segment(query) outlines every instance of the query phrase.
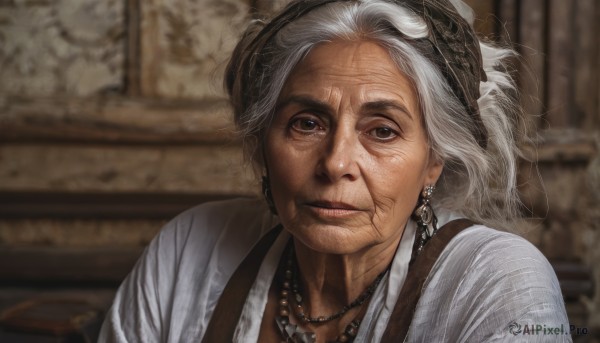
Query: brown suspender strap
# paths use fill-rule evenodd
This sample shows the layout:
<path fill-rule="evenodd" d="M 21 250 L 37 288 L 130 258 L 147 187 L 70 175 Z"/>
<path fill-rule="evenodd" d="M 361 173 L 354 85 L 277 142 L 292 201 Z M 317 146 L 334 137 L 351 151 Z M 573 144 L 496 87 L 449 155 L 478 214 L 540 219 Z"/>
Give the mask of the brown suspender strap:
<path fill-rule="evenodd" d="M 427 243 L 421 252 L 409 267 L 408 274 L 388 323 L 386 330 L 383 335 L 381 341 L 383 343 L 392 343 L 403 342 L 406 337 L 422 292 L 422 288 L 433 266 L 444 249 L 451 240 L 459 233 L 465 229 L 475 224 L 467 219 L 458 219 L 445 224 Z"/>
<path fill-rule="evenodd" d="M 232 342 L 234 332 L 242 312 L 247 297 L 257 275 L 261 264 L 267 252 L 281 231 L 283 226 L 278 225 L 263 237 L 255 246 L 232 275 L 219 299 L 202 340 L 203 343 L 226 342 Z M 409 328 L 425 281 L 437 259 L 451 239 L 464 229 L 473 225 L 471 221 L 464 219 L 458 219 L 445 224 L 430 240 L 409 267 L 408 274 L 381 341 L 383 343 L 394 343 L 404 341 Z"/>
<path fill-rule="evenodd" d="M 226 342 L 232 342 L 235 329 L 237 325 L 246 300 L 253 283 L 258 273 L 259 269 L 266 254 L 278 236 L 282 229 L 282 225 L 278 225 L 267 233 L 254 247 L 233 274 L 222 293 L 216 306 L 202 340 L 203 343 Z"/>

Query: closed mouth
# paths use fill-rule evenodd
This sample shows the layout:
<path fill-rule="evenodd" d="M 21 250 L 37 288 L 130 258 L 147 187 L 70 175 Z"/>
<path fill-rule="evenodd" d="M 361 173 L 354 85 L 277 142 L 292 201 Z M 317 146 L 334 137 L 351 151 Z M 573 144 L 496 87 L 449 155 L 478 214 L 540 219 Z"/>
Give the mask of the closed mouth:
<path fill-rule="evenodd" d="M 314 207 L 333 210 L 359 211 L 359 209 L 349 204 L 341 202 L 323 201 L 320 200 L 318 201 L 309 202 L 308 205 Z"/>

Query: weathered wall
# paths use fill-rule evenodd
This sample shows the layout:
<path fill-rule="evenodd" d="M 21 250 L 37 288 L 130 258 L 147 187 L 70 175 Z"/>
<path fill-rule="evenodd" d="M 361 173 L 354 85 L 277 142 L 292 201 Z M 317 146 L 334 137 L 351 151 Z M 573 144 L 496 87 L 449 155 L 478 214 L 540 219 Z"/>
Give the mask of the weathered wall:
<path fill-rule="evenodd" d="M 229 53 L 233 48 L 242 27 L 249 21 L 249 5 L 246 1 L 232 0 L 171 1 L 161 0 L 140 1 L 141 26 L 140 31 L 140 82 L 141 94 L 145 96 L 176 99 L 187 98 L 199 99 L 222 95 L 220 78 Z"/>
<path fill-rule="evenodd" d="M 0 0 L 0 207 L 0 253 L 17 248 L 54 247 L 57 251 L 81 254 L 80 246 L 92 246 L 110 251 L 113 246 L 140 247 L 147 243 L 166 219 L 161 217 L 194 199 L 203 200 L 219 197 L 256 194 L 258 186 L 241 155 L 240 142 L 236 140 L 221 86 L 221 74 L 236 38 L 250 19 L 284 5 L 284 0 Z M 523 200 L 532 216 L 519 229 L 552 260 L 573 262 L 591 268 L 597 295 L 581 301 L 583 309 L 570 309 L 581 323 L 600 332 L 600 267 L 600 250 L 594 248 L 600 244 L 600 58 L 598 37 L 600 6 L 595 0 L 561 1 L 471 0 L 478 14 L 476 27 L 491 39 L 501 40 L 507 37 L 516 44 L 524 62 L 516 75 L 523 93 L 522 104 L 532 118 L 531 137 L 540 145 L 536 151 L 524 145 L 528 157 L 539 165 L 523 161 L 520 179 Z M 140 201 L 148 197 L 149 205 Z"/>
<path fill-rule="evenodd" d="M 248 1 L 185 1 L 63 0 L 59 1 L 0 1 L 0 164 L 0 192 L 28 194 L 32 199 L 38 194 L 58 194 L 48 202 L 61 204 L 62 193 L 104 194 L 147 193 L 158 199 L 162 193 L 179 194 L 250 195 L 256 193 L 256 182 L 242 159 L 240 145 L 233 137 L 228 105 L 224 99 L 220 75 L 237 37 L 252 15 Z M 68 241 L 57 237 L 70 232 L 69 242 L 92 241 L 96 244 L 137 244 L 148 241 L 164 220 L 140 224 L 136 218 L 116 219 L 109 210 L 94 221 L 82 223 L 78 217 L 41 218 L 34 221 L 9 214 L 0 225 L 0 241 L 8 245 L 21 244 L 45 242 L 60 245 Z M 104 239 L 94 239 L 93 230 L 100 230 Z M 264 10 L 273 4 L 262 4 Z"/>
<path fill-rule="evenodd" d="M 59 1 L 0 1 L 0 58 L 2 65 L 0 72 L 0 93 L 6 95 L 33 96 L 55 96 L 62 95 L 83 96 L 93 95 L 106 90 L 123 88 L 125 50 L 125 35 L 124 1 L 75 1 L 63 0 Z"/>

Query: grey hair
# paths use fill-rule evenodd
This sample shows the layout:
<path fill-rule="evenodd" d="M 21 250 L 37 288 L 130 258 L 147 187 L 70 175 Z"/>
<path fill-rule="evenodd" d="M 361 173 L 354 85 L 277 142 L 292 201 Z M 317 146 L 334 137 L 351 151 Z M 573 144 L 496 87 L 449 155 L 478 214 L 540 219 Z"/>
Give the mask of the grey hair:
<path fill-rule="evenodd" d="M 339 40 L 368 40 L 376 42 L 386 48 L 399 69 L 411 79 L 417 91 L 424 126 L 434 158 L 443 161 L 444 166 L 433 201 L 434 206 L 456 211 L 477 222 L 491 226 L 510 230 L 513 219 L 518 217 L 520 203 L 518 199 L 516 181 L 518 149 L 516 139 L 521 121 L 518 106 L 510 94 L 515 91 L 514 83 L 502 62 L 514 54 L 512 50 L 495 47 L 480 41 L 484 69 L 488 80 L 480 83 L 480 97 L 478 101 L 481 118 L 488 132 L 487 149 L 481 147 L 472 133 L 475 123 L 453 91 L 439 69 L 413 46 L 416 39 L 428 38 L 429 30 L 423 19 L 409 9 L 398 4 L 380 0 L 363 0 L 354 2 L 334 2 L 315 9 L 281 29 L 263 51 L 268 57 L 268 66 L 254 82 L 258 82 L 261 88 L 259 100 L 249 105 L 243 113 L 236 113 L 235 121 L 249 149 L 246 153 L 263 168 L 260 148 L 263 135 L 274 115 L 274 109 L 281 90 L 295 66 L 318 44 Z M 251 27 L 239 45 L 243 46 L 254 37 L 255 27 Z M 458 1 L 452 0 L 459 11 L 470 10 L 466 5 L 457 6 Z"/>

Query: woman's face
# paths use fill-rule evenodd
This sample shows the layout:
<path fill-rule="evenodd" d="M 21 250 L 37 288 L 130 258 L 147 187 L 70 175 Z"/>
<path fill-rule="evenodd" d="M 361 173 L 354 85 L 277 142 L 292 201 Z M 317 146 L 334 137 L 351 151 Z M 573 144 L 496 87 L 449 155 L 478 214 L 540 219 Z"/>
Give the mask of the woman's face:
<path fill-rule="evenodd" d="M 351 254 L 376 245 L 397 242 L 409 217 L 417 204 L 419 194 L 426 184 L 435 184 L 443 166 L 432 158 L 422 123 L 417 97 L 409 79 L 400 72 L 385 49 L 372 42 L 334 42 L 317 45 L 294 70 L 287 81 L 278 100 L 274 121 L 267 131 L 264 151 L 268 168 L 274 202 L 283 225 L 297 239 L 314 250 L 325 253 Z"/>

